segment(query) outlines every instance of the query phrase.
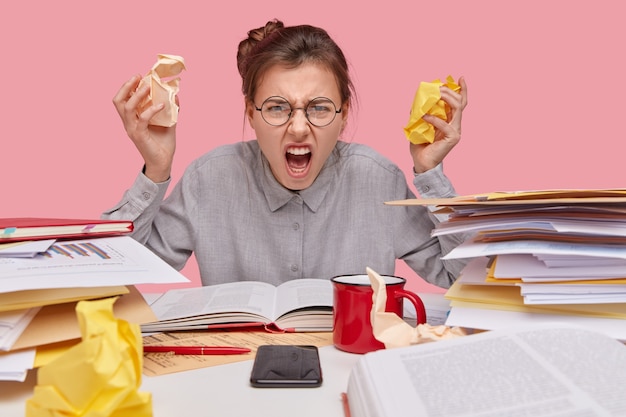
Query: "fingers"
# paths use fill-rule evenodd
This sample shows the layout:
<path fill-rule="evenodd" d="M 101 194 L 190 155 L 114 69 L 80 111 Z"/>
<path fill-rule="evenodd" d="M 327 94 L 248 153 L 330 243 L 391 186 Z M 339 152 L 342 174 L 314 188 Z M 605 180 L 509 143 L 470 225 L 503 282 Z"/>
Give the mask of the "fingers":
<path fill-rule="evenodd" d="M 458 128 L 454 125 L 438 117 L 426 113 L 423 117 L 425 121 L 433 125 L 435 129 L 439 134 L 436 134 L 436 139 L 446 139 L 456 143 L 460 138 L 460 132 Z"/>
<path fill-rule="evenodd" d="M 457 108 L 464 109 L 467 104 L 468 100 L 467 85 L 465 79 L 461 76 L 459 79 L 460 92 L 456 92 L 452 90 L 448 87 L 444 85 L 440 87 L 441 98 L 445 101 L 451 106 Z"/>
<path fill-rule="evenodd" d="M 130 93 L 122 107 L 127 117 L 132 117 L 136 115 L 141 119 L 141 113 L 143 109 L 140 108 L 142 104 L 148 96 L 150 92 L 150 88 L 148 85 L 144 85 Z"/>
<path fill-rule="evenodd" d="M 463 107 L 464 109 L 468 102 L 468 97 L 467 86 L 464 77 L 460 77 L 459 80 L 459 84 L 461 88 L 462 102 L 462 109 Z"/>
<path fill-rule="evenodd" d="M 460 91 L 456 92 L 446 86 L 440 86 L 441 99 L 447 103 L 446 110 L 447 121 L 460 135 L 461 125 L 462 113 L 468 102 L 467 86 L 464 77 L 460 77 L 459 80 Z M 444 135 L 446 131 L 442 129 Z"/>
<path fill-rule="evenodd" d="M 157 106 L 152 106 L 155 108 L 140 109 L 141 104 L 143 103 L 150 93 L 150 86 L 146 84 L 140 86 L 141 77 L 139 75 L 135 75 L 125 83 L 122 86 L 118 92 L 113 98 L 113 102 L 119 114 L 124 118 L 131 118 L 138 115 L 140 119 L 145 118 L 138 114 L 143 110 L 149 110 L 151 114 L 147 118 L 148 120 L 160 109 L 156 109 Z"/>
<path fill-rule="evenodd" d="M 445 128 L 448 124 L 446 121 L 436 116 L 429 114 L 424 114 L 422 117 L 423 119 L 434 126 L 435 128 L 440 130 Z"/>
<path fill-rule="evenodd" d="M 156 104 L 151 106 L 144 110 L 142 113 L 138 114 L 138 119 L 147 125 L 148 125 L 150 120 L 159 112 L 165 107 L 165 103 L 158 103 Z"/>
<path fill-rule="evenodd" d="M 464 100 L 463 90 L 458 93 L 452 90 L 446 86 L 441 86 L 440 91 L 441 99 L 447 103 L 453 110 L 459 109 L 463 109 L 466 103 L 466 96 Z"/>
<path fill-rule="evenodd" d="M 127 130 L 136 130 L 137 127 L 146 128 L 153 116 L 164 108 L 164 104 L 156 104 L 146 108 L 142 107 L 150 93 L 150 86 L 146 84 L 141 86 L 141 75 L 135 75 L 124 83 L 113 99 L 113 103 Z"/>
<path fill-rule="evenodd" d="M 139 83 L 140 79 L 140 75 L 135 75 L 123 84 L 114 97 L 112 101 L 118 112 L 121 114 L 126 103 L 128 99 L 132 96 L 136 89 Z"/>

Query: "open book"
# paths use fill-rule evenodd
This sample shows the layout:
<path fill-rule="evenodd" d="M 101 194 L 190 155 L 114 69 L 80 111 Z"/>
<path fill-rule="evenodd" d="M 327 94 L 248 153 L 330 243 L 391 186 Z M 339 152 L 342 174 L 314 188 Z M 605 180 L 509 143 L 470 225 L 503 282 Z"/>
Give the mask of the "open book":
<path fill-rule="evenodd" d="M 208 286 L 169 290 L 154 302 L 151 306 L 159 321 L 141 325 L 142 333 L 236 327 L 241 326 L 265 326 L 266 330 L 287 331 L 332 331 L 332 317 L 333 293 L 330 279 L 298 279 L 286 282 L 276 287 L 267 283 L 256 281 L 244 281 Z"/>
<path fill-rule="evenodd" d="M 626 346 L 617 340 L 593 331 L 557 324 L 547 325 L 487 332 L 460 338 L 369 353 L 360 358 L 350 374 L 346 396 L 351 417 L 386 417 L 431 416 L 462 417 L 529 416 L 539 417 L 570 416 L 609 416 L 626 415 L 625 389 L 626 385 Z"/>

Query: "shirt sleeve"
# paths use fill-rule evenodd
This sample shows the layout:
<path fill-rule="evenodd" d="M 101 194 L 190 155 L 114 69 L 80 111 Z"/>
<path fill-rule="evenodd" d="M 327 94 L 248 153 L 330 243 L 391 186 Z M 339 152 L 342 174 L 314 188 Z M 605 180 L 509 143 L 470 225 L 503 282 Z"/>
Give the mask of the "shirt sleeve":
<path fill-rule="evenodd" d="M 401 227 L 406 227 L 413 235 L 398 240 L 405 242 L 405 252 L 401 258 L 419 275 L 428 282 L 443 288 L 448 288 L 458 277 L 467 260 L 463 259 L 444 260 L 440 258 L 465 240 L 466 236 L 462 234 L 445 235 L 440 237 L 429 237 L 430 233 L 438 223 L 447 219 L 447 215 L 433 213 L 434 207 L 412 206 L 414 207 L 406 207 L 410 224 L 405 224 Z M 413 183 L 419 195 L 423 198 L 448 198 L 456 195 L 455 189 L 443 172 L 442 163 L 434 168 L 421 174 L 415 174 Z M 406 235 L 406 231 L 400 230 L 397 235 Z"/>
<path fill-rule="evenodd" d="M 128 220 L 133 221 L 134 228 L 131 236 L 140 243 L 145 244 L 149 237 L 153 221 L 159 211 L 160 206 L 164 198 L 171 180 L 160 183 L 155 183 L 146 177 L 143 173 L 139 173 L 131 187 L 124 193 L 120 201 L 112 208 L 102 213 L 101 218 L 105 219 L 122 220 Z"/>
<path fill-rule="evenodd" d="M 456 196 L 457 194 L 452 184 L 443 171 L 443 166 L 441 162 L 434 168 L 423 173 L 419 174 L 414 173 L 413 183 L 418 194 L 423 198 L 447 198 Z M 443 214 L 438 214 L 432 213 L 437 209 L 433 206 L 428 206 L 429 210 L 438 222 L 446 221 L 449 215 Z"/>

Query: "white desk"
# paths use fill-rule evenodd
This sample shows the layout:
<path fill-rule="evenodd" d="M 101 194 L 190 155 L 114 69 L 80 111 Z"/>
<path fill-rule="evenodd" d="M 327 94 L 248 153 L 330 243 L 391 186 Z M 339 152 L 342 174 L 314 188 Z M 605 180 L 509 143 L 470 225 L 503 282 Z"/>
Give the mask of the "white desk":
<path fill-rule="evenodd" d="M 252 367 L 252 360 L 172 374 L 150 377 L 143 376 L 143 383 L 140 391 L 152 392 L 154 417 L 202 416 L 221 417 L 233 416 L 240 417 L 255 416 L 344 417 L 343 405 L 340 395 L 346 390 L 348 378 L 352 368 L 361 356 L 340 351 L 333 346 L 320 348 L 320 356 L 323 380 L 322 386 L 317 388 L 252 388 L 249 383 L 249 378 Z M 25 401 L 32 396 L 33 388 L 36 384 L 36 372 L 31 371 L 24 383 L 0 381 L 0 417 L 20 417 L 25 415 Z M 427 309 L 431 324 L 442 324 L 449 307 L 449 302 L 440 294 L 420 294 Z M 405 315 L 414 318 L 415 314 L 410 303 L 405 303 Z M 149 304 L 156 298 L 157 294 L 143 294 Z"/>
<path fill-rule="evenodd" d="M 221 417 L 230 416 L 242 417 L 255 416 L 344 417 L 341 393 L 345 391 L 350 371 L 361 355 L 345 353 L 332 346 L 328 346 L 320 349 L 323 382 L 320 388 L 252 388 L 248 382 L 253 361 L 248 361 L 153 377 L 144 377 L 140 391 L 152 392 L 154 417 L 203 416 Z M 36 372 L 30 372 L 26 382 L 22 383 L 10 382 L 0 382 L 0 416 L 5 417 L 19 417 L 25 415 L 25 401 L 32 396 L 32 390 L 36 383 Z"/>

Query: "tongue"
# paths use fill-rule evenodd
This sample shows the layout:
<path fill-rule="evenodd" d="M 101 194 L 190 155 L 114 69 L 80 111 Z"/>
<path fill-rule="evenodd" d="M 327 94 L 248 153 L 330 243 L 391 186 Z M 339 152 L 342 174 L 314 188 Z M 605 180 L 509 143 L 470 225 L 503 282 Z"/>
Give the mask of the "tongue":
<path fill-rule="evenodd" d="M 307 165 L 310 159 L 310 153 L 303 155 L 296 155 L 288 154 L 286 155 L 287 159 L 288 166 L 293 169 L 304 169 Z"/>

